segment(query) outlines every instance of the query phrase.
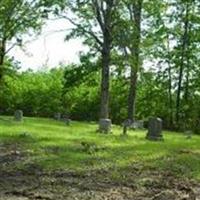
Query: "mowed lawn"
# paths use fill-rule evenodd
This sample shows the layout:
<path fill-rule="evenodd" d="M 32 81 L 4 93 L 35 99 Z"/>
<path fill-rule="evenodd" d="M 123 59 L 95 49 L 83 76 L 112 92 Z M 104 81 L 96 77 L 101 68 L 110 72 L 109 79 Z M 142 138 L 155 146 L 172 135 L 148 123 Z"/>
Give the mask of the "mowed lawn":
<path fill-rule="evenodd" d="M 0 117 L 0 145 L 5 147 L 7 145 L 9 151 L 13 151 L 17 154 L 27 155 L 22 159 L 15 163 L 15 166 L 8 167 L 22 168 L 28 164 L 32 163 L 46 170 L 73 170 L 77 171 L 105 169 L 113 168 L 124 169 L 131 166 L 142 166 L 143 169 L 151 169 L 171 172 L 178 176 L 192 178 L 200 180 L 200 136 L 194 135 L 191 139 L 187 139 L 185 134 L 164 131 L 164 141 L 160 142 L 153 142 L 145 139 L 147 130 L 128 131 L 128 136 L 121 136 L 122 128 L 118 126 L 113 126 L 113 134 L 101 134 L 96 132 L 98 126 L 96 123 L 72 122 L 68 127 L 65 123 L 56 121 L 52 119 L 36 118 L 25 118 L 23 122 L 15 122 L 12 117 Z M 7 166 L 0 163 L 2 168 Z"/>

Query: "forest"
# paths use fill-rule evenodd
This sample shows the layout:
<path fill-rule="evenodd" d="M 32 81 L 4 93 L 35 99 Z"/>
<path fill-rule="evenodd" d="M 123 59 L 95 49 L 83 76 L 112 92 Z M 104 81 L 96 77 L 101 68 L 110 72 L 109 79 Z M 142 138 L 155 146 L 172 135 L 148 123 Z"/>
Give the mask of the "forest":
<path fill-rule="evenodd" d="M 199 147 L 200 141 L 200 30 L 200 0 L 17 0 L 0 0 L 0 177 L 6 189 L 0 184 L 0 198 L 17 200 L 17 196 L 26 199 L 101 199 L 100 196 L 106 197 L 111 194 L 113 199 L 159 200 L 178 199 L 198 200 L 200 196 L 199 187 L 200 173 Z M 70 24 L 70 28 L 65 31 L 64 45 L 73 40 L 81 40 L 87 51 L 79 51 L 79 61 L 67 63 L 61 61 L 56 67 L 45 63 L 37 69 L 28 66 L 24 69 L 19 57 L 9 54 L 18 48 L 26 52 L 26 38 L 32 36 L 39 37 L 46 23 L 61 20 Z M 21 183 L 30 178 L 34 179 L 30 185 L 35 189 L 31 189 L 24 183 L 22 192 L 17 186 L 11 186 L 12 180 Z M 43 174 L 45 178 L 39 181 L 44 185 L 38 195 L 37 181 L 39 177 L 37 173 Z M 67 184 L 69 196 L 61 183 L 64 179 L 65 175 L 70 179 Z M 145 124 L 141 131 L 131 126 L 139 121 Z M 51 191 L 49 179 L 53 179 L 56 183 Z M 54 120 L 58 113 L 66 119 Z M 14 174 L 10 181 L 11 173 L 16 174 L 21 173 L 19 181 Z M 103 169 L 108 177 L 108 183 L 103 176 Z M 44 196 L 45 189 L 53 196 Z M 99 191 L 99 188 L 108 188 L 108 184 L 110 190 Z M 76 191 L 77 197 L 75 197 L 70 187 Z M 132 191 L 128 195 L 124 187 Z M 113 188 L 117 188 L 117 194 L 113 194 Z M 152 140 L 157 141 L 148 141 L 149 133 Z M 94 192 L 93 196 L 85 191 Z M 19 114 L 24 119 L 17 119 Z M 165 177 L 173 178 L 164 181 Z M 144 195 L 141 188 L 145 189 Z M 30 177 L 27 171 L 31 171 Z M 160 179 L 155 181 L 158 175 Z M 132 189 L 131 183 L 135 184 Z M 159 186 L 164 189 L 158 190 Z M 98 185 L 93 178 L 97 180 Z"/>
<path fill-rule="evenodd" d="M 24 8 L 19 6 L 19 10 L 13 6 L 13 1 L 1 1 L 8 9 L 2 8 L 1 20 L 2 24 L 1 39 L 1 63 L 5 63 L 1 68 L 4 81 L 1 85 L 0 102 L 1 113 L 10 114 L 17 109 L 22 109 L 27 116 L 51 116 L 56 112 L 67 112 L 74 120 L 98 120 L 99 116 L 106 118 L 110 116 L 114 123 L 121 123 L 126 119 L 146 119 L 150 116 L 157 116 L 163 119 L 166 129 L 179 129 L 186 125 L 185 129 L 198 129 L 200 125 L 199 118 L 200 113 L 199 106 L 199 72 L 199 46 L 200 36 L 199 31 L 200 27 L 199 20 L 199 1 L 179 1 L 150 1 L 145 2 L 139 1 L 115 3 L 104 2 L 91 10 L 92 3 L 87 4 L 83 2 L 75 3 L 76 1 L 45 1 L 29 3 L 35 8 L 34 12 L 25 8 L 29 5 L 24 4 Z M 33 29 L 39 32 L 42 25 L 51 16 L 64 18 L 73 24 L 73 28 L 66 36 L 66 40 L 82 36 L 84 44 L 88 46 L 91 51 L 80 54 L 80 64 L 61 65 L 54 69 L 45 69 L 35 72 L 29 70 L 21 72 L 19 63 L 7 56 L 6 44 L 13 40 L 16 45 L 23 45 L 21 35 Z M 25 12 L 24 19 L 17 15 L 21 10 Z M 108 13 L 104 13 L 103 6 L 107 6 Z M 13 18 L 9 18 L 8 12 L 13 13 Z M 3 21 L 8 21 L 4 30 Z M 68 17 L 68 12 L 73 12 L 73 15 Z M 16 27 L 9 28 L 15 23 Z M 32 17 L 27 20 L 28 14 Z"/>

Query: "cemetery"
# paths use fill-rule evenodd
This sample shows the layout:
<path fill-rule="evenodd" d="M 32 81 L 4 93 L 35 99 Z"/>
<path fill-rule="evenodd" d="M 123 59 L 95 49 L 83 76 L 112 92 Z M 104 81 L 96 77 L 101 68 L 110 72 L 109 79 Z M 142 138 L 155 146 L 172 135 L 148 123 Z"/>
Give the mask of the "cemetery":
<path fill-rule="evenodd" d="M 200 195 L 198 181 L 200 177 L 199 147 L 200 141 L 200 136 L 194 135 L 188 140 L 185 134 L 166 131 L 161 129 L 161 120 L 157 118 L 150 118 L 148 129 L 128 129 L 126 135 L 123 135 L 123 126 L 112 125 L 112 133 L 108 134 L 97 132 L 98 125 L 95 123 L 88 123 L 71 121 L 69 126 L 62 120 L 53 119 L 23 117 L 23 121 L 17 121 L 11 117 L 1 117 L 0 122 L 1 132 L 0 137 L 1 141 L 0 150 L 0 199 L 64 199 L 100 199 L 112 197 L 111 199 L 141 199 L 145 198 L 162 199 L 194 199 Z"/>
<path fill-rule="evenodd" d="M 200 0 L 76 0 L 0 0 L 0 200 L 200 200 L 200 53 Z"/>

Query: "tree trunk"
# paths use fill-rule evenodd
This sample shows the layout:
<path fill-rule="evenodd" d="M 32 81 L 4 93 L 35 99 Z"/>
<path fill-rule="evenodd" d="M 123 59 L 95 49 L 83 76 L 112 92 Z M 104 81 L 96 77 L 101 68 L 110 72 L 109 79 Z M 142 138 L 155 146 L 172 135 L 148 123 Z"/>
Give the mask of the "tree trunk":
<path fill-rule="evenodd" d="M 181 95 L 182 85 L 183 74 L 184 66 L 185 56 L 186 48 L 188 40 L 188 29 L 189 21 L 188 17 L 189 13 L 189 5 L 187 4 L 186 8 L 186 12 L 184 26 L 184 34 L 182 40 L 181 57 L 180 68 L 179 72 L 178 85 L 177 93 L 176 108 L 176 120 L 177 124 L 179 124 L 180 116 L 180 107 L 181 97 L 180 99 Z"/>
<path fill-rule="evenodd" d="M 189 66 L 189 56 L 187 56 L 187 63 L 186 68 L 187 66 L 186 76 L 185 91 L 185 96 L 184 94 L 185 102 L 187 105 L 188 103 L 189 89 L 189 78 L 190 74 L 189 71 L 190 73 Z"/>
<path fill-rule="evenodd" d="M 130 86 L 128 100 L 128 119 L 130 119 L 133 123 L 135 119 L 135 112 L 136 108 L 135 110 L 136 97 L 137 81 L 138 72 L 135 69 L 135 72 L 132 68 L 131 73 L 130 82 Z"/>
<path fill-rule="evenodd" d="M 109 73 L 110 56 L 110 49 L 105 47 L 102 53 L 102 73 L 101 78 L 102 76 L 101 85 L 101 110 L 100 117 L 103 119 L 109 118 L 109 79 L 110 71 Z"/>
<path fill-rule="evenodd" d="M 191 26 L 188 25 L 188 30 L 187 45 L 186 60 L 186 79 L 185 88 L 185 92 L 184 96 L 186 105 L 188 104 L 189 96 L 189 88 L 190 72 L 190 38 Z"/>
<path fill-rule="evenodd" d="M 3 78 L 3 74 L 4 68 L 3 67 L 4 63 L 5 51 L 6 47 L 5 46 L 6 43 L 5 40 L 1 40 L 3 41 L 0 41 L 0 82 L 1 82 Z"/>
<path fill-rule="evenodd" d="M 169 123 L 170 127 L 173 126 L 173 107 L 172 92 L 172 83 L 171 70 L 171 66 L 169 62 L 168 65 L 168 73 L 169 79 L 168 84 L 168 88 L 169 102 Z"/>
<path fill-rule="evenodd" d="M 174 123 L 173 122 L 173 106 L 172 91 L 172 70 L 170 61 L 171 59 L 170 51 L 170 47 L 169 40 L 170 42 L 169 35 L 167 35 L 167 45 L 168 55 L 167 59 L 168 71 L 168 93 L 169 109 L 169 124 L 170 128 L 172 128 Z"/>
<path fill-rule="evenodd" d="M 189 57 L 189 51 L 188 53 L 189 49 L 187 52 L 186 67 L 186 75 L 185 90 L 184 99 L 184 103 L 186 106 L 185 108 L 187 109 L 184 110 L 185 114 L 185 122 L 187 125 L 187 121 L 190 116 L 189 101 L 189 88 L 190 72 L 190 68 L 189 64 L 190 66 Z M 189 44 L 188 42 L 188 46 L 189 48 Z"/>
<path fill-rule="evenodd" d="M 133 48 L 131 48 L 131 70 L 130 85 L 128 101 L 128 119 L 130 119 L 133 123 L 135 119 L 136 106 L 135 105 L 136 101 L 137 85 L 138 71 L 140 62 L 139 55 L 140 49 L 141 31 L 141 19 L 142 5 L 143 1 L 142 0 L 138 0 L 132 5 L 133 7 L 133 15 L 130 13 L 130 19 L 133 20 L 135 30 L 134 31 L 135 33 L 133 41 Z M 133 19 L 132 16 L 134 17 Z"/>
<path fill-rule="evenodd" d="M 100 111 L 99 130 L 100 132 L 107 133 L 111 132 L 111 121 L 109 118 L 109 87 L 110 75 L 110 71 L 111 47 L 111 43 L 110 30 L 106 28 L 105 27 L 104 34 L 104 40 L 102 48 L 102 67 L 101 86 L 101 107 Z"/>

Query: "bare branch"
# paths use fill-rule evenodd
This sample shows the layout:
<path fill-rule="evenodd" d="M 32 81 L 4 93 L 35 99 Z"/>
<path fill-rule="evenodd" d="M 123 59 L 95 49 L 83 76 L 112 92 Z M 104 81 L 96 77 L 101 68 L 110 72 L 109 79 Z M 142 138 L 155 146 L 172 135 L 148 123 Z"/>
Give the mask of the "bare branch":
<path fill-rule="evenodd" d="M 5 55 L 11 51 L 16 45 L 17 47 L 17 43 L 12 44 L 5 52 Z"/>
<path fill-rule="evenodd" d="M 101 9 L 99 4 L 97 0 L 92 0 L 93 4 L 92 2 L 94 10 L 94 11 L 96 14 L 96 18 L 100 26 L 102 31 L 104 31 L 105 28 L 104 21 L 101 14 Z"/>

